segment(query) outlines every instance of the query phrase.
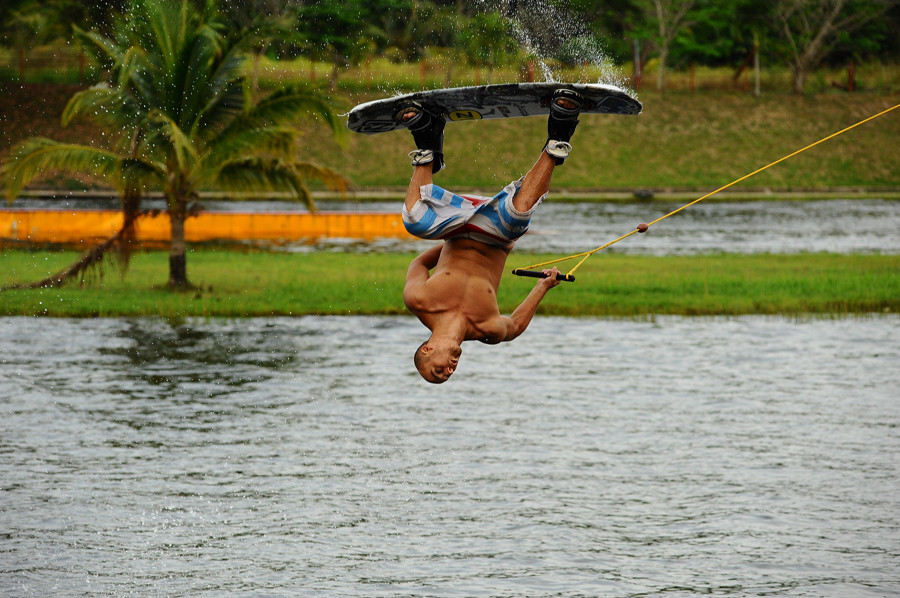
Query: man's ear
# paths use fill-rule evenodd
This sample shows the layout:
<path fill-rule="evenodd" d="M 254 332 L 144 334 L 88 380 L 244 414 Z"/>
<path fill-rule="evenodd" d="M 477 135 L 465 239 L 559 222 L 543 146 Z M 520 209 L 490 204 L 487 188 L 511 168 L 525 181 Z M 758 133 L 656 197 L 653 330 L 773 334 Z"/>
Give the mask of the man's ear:
<path fill-rule="evenodd" d="M 428 355 L 430 353 L 434 350 L 434 347 L 429 344 L 424 344 L 421 349 L 421 353 L 424 355 Z"/>

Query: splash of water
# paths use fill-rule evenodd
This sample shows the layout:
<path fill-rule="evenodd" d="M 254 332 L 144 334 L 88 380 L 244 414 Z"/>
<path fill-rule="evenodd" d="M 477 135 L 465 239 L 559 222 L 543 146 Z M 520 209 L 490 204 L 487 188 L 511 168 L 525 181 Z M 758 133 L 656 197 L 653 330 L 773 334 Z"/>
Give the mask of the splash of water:
<path fill-rule="evenodd" d="M 575 16 L 563 5 L 550 3 L 545 0 L 530 0 L 523 2 L 512 0 L 479 0 L 481 10 L 497 11 L 509 20 L 516 38 L 539 67 L 544 82 L 559 82 L 559 74 L 552 64 L 589 65 L 599 73 L 596 83 L 613 85 L 624 88 L 629 86 L 629 82 L 606 53 L 601 39 L 587 28 L 584 22 Z"/>

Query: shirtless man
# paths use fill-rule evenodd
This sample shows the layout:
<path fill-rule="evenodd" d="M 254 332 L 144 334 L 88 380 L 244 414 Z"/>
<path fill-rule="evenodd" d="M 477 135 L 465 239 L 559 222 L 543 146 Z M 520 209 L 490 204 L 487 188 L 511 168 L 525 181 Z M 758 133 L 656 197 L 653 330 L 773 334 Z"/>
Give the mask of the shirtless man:
<path fill-rule="evenodd" d="M 558 284 L 556 268 L 542 270 L 545 275 L 510 316 L 501 316 L 497 302 L 497 292 L 506 261 L 517 239 L 527 231 L 533 212 L 546 196 L 554 168 L 566 159 L 571 149 L 569 142 L 577 124 L 581 98 L 575 93 L 562 90 L 554 94 L 548 126 L 548 139 L 538 160 L 524 177 L 508 185 L 493 198 L 456 195 L 433 184 L 431 177 L 443 167 L 443 115 L 429 111 L 428 106 L 412 105 L 400 111 L 397 116 L 411 131 L 419 149 L 410 153 L 414 168 L 403 210 L 403 221 L 409 233 L 424 239 L 442 239 L 442 243 L 427 250 L 413 260 L 408 270 L 403 296 L 406 307 L 431 331 L 431 336 L 415 351 L 415 367 L 426 381 L 442 384 L 455 372 L 461 353 L 462 341 L 475 340 L 490 344 L 510 341 L 524 333 L 546 292 Z"/>

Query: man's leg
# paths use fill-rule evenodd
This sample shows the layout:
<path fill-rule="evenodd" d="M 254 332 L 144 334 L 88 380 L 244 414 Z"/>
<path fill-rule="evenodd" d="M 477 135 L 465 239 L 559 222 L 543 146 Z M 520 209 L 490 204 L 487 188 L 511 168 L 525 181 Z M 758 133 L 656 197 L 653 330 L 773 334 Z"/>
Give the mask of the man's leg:
<path fill-rule="evenodd" d="M 556 165 L 556 159 L 549 155 L 546 151 L 542 151 L 541 155 L 531 169 L 525 176 L 518 192 L 513 199 L 513 207 L 520 212 L 527 212 L 549 191 L 551 178 Z"/>
<path fill-rule="evenodd" d="M 445 122 L 442 116 L 428 111 L 422 106 L 416 103 L 400 110 L 396 116 L 397 120 L 410 130 L 416 143 L 418 150 L 410 153 L 414 170 L 409 185 L 405 202 L 406 209 L 410 212 L 421 197 L 420 187 L 432 183 L 434 173 L 442 169 L 443 165 L 443 131 Z"/>
<path fill-rule="evenodd" d="M 555 166 L 563 163 L 571 150 L 570 140 L 578 123 L 578 116 L 581 106 L 581 99 L 579 95 L 572 92 L 561 91 L 553 96 L 548 124 L 548 139 L 540 156 L 532 168 L 526 175 L 519 191 L 513 199 L 513 205 L 517 211 L 525 212 L 531 209 L 543 195 L 549 191 L 550 183 Z"/>
<path fill-rule="evenodd" d="M 433 179 L 433 165 L 429 163 L 415 166 L 414 171 L 409 184 L 405 202 L 405 208 L 411 212 L 416 203 L 421 197 L 421 193 L 420 188 L 424 185 L 431 184 Z"/>

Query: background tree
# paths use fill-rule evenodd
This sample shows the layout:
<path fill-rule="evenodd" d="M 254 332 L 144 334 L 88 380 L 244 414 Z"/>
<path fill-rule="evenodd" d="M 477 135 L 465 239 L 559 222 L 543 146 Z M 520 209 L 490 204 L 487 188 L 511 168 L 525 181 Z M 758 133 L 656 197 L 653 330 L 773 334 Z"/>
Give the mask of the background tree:
<path fill-rule="evenodd" d="M 223 0 L 220 5 L 220 11 L 230 31 L 249 33 L 248 49 L 252 59 L 251 86 L 255 93 L 258 87 L 260 61 L 274 40 L 290 43 L 296 41 L 295 14 L 301 0 Z"/>
<path fill-rule="evenodd" d="M 787 49 L 793 80 L 793 92 L 803 94 L 807 77 L 837 45 L 867 24 L 885 15 L 890 8 L 897 4 L 896 0 L 777 0 L 774 9 L 775 25 Z"/>
<path fill-rule="evenodd" d="M 123 0 L 106 0 L 102 2 L 84 2 L 80 0 L 54 0 L 54 2 L 46 2 L 42 0 L 4 0 L 0 5 L 0 40 L 8 47 L 15 47 L 14 32 L 20 24 L 16 23 L 24 16 L 27 20 L 39 15 L 45 23 L 45 33 L 50 33 L 48 41 L 59 38 L 68 39 L 71 33 L 71 26 L 76 25 L 86 28 L 94 28 L 109 33 L 112 16 L 122 11 Z"/>
<path fill-rule="evenodd" d="M 693 22 L 694 16 L 691 12 L 695 4 L 695 0 L 634 0 L 636 8 L 643 14 L 647 35 L 655 42 L 659 55 L 659 61 L 657 73 L 657 90 L 663 92 L 665 84 L 665 74 L 671 46 L 673 41 L 685 28 Z"/>
<path fill-rule="evenodd" d="M 4 21 L 4 40 L 10 46 L 17 49 L 19 58 L 20 80 L 24 80 L 24 72 L 26 56 L 29 50 L 45 45 L 63 36 L 66 32 L 61 23 L 51 11 L 46 11 L 35 5 L 29 3 L 21 5 L 19 9 L 9 12 Z"/>
<path fill-rule="evenodd" d="M 379 2 L 377 7 L 371 7 L 367 11 L 371 18 L 362 34 L 364 38 L 371 39 L 375 46 L 372 50 L 397 62 L 418 59 L 424 52 L 425 44 L 420 44 L 419 28 L 426 28 L 427 21 L 433 12 L 433 7 L 430 2 L 414 2 L 410 0 L 392 0 L 388 2 Z"/>
<path fill-rule="evenodd" d="M 674 66 L 694 62 L 708 66 L 730 66 L 739 67 L 751 57 L 754 45 L 754 37 L 765 31 L 768 14 L 771 9 L 772 0 L 719 0 L 715 2 L 706 2 L 698 4 L 694 10 L 692 22 L 689 28 L 690 35 L 682 35 L 675 38 L 670 49 L 670 65 Z"/>
<path fill-rule="evenodd" d="M 494 69 L 507 63 L 512 57 L 517 56 L 520 50 L 520 46 L 515 36 L 511 22 L 496 12 L 479 14 L 468 20 L 459 34 L 457 42 L 459 48 L 470 63 L 480 65 L 486 65 L 489 70 L 488 83 L 491 83 Z"/>
<path fill-rule="evenodd" d="M 604 51 L 608 54 L 610 59 L 620 63 L 626 63 L 631 61 L 633 54 L 633 39 L 632 39 L 634 15 L 637 11 L 631 0 L 571 0 L 570 5 L 576 17 L 586 28 L 603 41 Z"/>
<path fill-rule="evenodd" d="M 340 68 L 350 64 L 357 64 L 371 49 L 371 41 L 364 36 L 369 12 L 368 4 L 362 0 L 346 0 L 341 2 L 314 2 L 300 8 L 297 13 L 297 25 L 300 38 L 304 40 L 306 52 L 314 58 L 329 61 L 332 65 L 330 85 L 334 90 Z"/>
<path fill-rule="evenodd" d="M 294 158 L 299 134 L 293 124 L 299 117 L 313 112 L 337 134 L 344 128 L 324 98 L 309 90 L 283 88 L 254 103 L 240 74 L 245 55 L 242 48 L 249 38 L 247 32 L 232 36 L 224 35 L 221 21 L 217 21 L 211 4 L 203 14 L 185 0 L 132 0 L 112 39 L 97 32 L 78 32 L 83 44 L 95 53 L 97 59 L 111 75 L 111 80 L 74 95 L 63 115 L 64 123 L 76 116 L 90 116 L 108 129 L 119 132 L 115 151 L 83 145 L 61 144 L 48 139 L 29 140 L 19 146 L 0 172 L 8 197 L 15 197 L 26 183 L 48 171 L 87 172 L 104 178 L 123 189 L 161 189 L 171 221 L 169 286 L 188 287 L 184 221 L 193 212 L 201 189 L 218 188 L 235 191 L 288 191 L 295 198 L 314 206 L 304 181 L 312 176 L 340 189 L 345 182 L 337 173 Z"/>

